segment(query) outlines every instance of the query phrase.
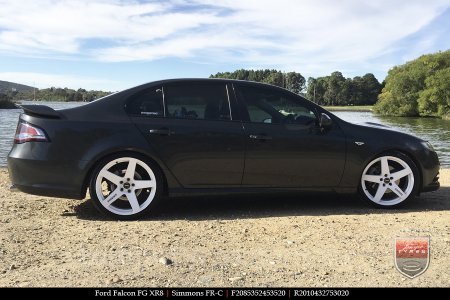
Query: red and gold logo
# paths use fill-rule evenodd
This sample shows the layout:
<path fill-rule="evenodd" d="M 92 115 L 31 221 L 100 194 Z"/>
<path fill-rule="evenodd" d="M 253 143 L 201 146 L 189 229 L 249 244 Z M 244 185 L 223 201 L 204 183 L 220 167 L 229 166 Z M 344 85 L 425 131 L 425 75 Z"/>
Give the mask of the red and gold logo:
<path fill-rule="evenodd" d="M 430 237 L 397 237 L 395 240 L 395 266 L 399 272 L 406 276 L 410 278 L 414 278 L 420 275 L 425 272 L 428 267 L 429 263 L 430 253 Z"/>

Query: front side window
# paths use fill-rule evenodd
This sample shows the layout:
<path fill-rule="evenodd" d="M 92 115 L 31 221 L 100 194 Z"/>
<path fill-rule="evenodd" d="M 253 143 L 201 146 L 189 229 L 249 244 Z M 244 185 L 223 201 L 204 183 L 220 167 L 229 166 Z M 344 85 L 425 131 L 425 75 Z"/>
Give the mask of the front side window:
<path fill-rule="evenodd" d="M 230 120 L 230 109 L 226 87 L 224 84 L 183 83 L 183 84 L 178 83 L 176 84 L 168 85 L 164 87 L 165 100 L 167 107 L 167 117 L 187 119 L 214 120 Z"/>
<path fill-rule="evenodd" d="M 316 116 L 313 111 L 298 99 L 296 97 L 269 89 L 251 87 L 247 87 L 239 87 L 239 92 L 246 105 L 250 121 L 255 123 L 296 124 L 309 126 L 316 124 Z"/>
<path fill-rule="evenodd" d="M 161 88 L 151 88 L 132 97 L 128 103 L 126 109 L 127 113 L 134 115 L 156 117 L 160 117 L 164 116 L 164 112 L 163 95 Z"/>

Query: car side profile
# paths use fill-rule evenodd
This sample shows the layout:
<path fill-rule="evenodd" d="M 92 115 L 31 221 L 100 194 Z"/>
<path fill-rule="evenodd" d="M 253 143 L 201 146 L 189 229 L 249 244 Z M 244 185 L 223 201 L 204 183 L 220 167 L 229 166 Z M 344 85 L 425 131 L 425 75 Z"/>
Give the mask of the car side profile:
<path fill-rule="evenodd" d="M 20 115 L 13 146 L 8 156 L 8 166 L 12 183 L 23 192 L 40 195 L 78 199 L 84 199 L 88 187 L 93 204 L 102 212 L 118 219 L 137 218 L 152 211 L 157 203 L 166 196 L 222 194 L 275 191 L 327 191 L 341 193 L 358 193 L 362 198 L 379 207 L 396 207 L 422 192 L 439 189 L 439 161 L 436 153 L 428 142 L 407 134 L 391 130 L 385 126 L 371 123 L 358 125 L 344 121 L 317 105 L 298 95 L 281 88 L 259 83 L 220 79 L 173 79 L 153 82 L 116 93 L 79 107 L 60 110 L 38 105 L 23 105 L 24 113 Z"/>

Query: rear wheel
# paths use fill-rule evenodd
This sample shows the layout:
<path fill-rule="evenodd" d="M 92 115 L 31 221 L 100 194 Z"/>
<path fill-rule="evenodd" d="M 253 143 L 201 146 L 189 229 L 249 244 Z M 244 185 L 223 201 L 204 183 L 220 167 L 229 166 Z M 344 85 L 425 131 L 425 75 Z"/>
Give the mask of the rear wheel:
<path fill-rule="evenodd" d="M 121 155 L 112 156 L 100 162 L 94 171 L 90 184 L 90 194 L 94 204 L 98 210 L 107 215 L 119 219 L 135 219 L 153 210 L 162 193 L 163 186 L 161 173 L 156 165 L 140 155 L 132 155 L 125 156 Z"/>
<path fill-rule="evenodd" d="M 367 200 L 374 205 L 378 207 L 392 207 L 401 205 L 408 200 L 414 197 L 417 193 L 419 181 L 419 173 L 417 167 L 411 159 L 402 153 L 397 152 L 393 152 L 378 157 L 373 160 L 367 165 L 362 174 L 360 184 L 360 193 L 361 197 Z"/>

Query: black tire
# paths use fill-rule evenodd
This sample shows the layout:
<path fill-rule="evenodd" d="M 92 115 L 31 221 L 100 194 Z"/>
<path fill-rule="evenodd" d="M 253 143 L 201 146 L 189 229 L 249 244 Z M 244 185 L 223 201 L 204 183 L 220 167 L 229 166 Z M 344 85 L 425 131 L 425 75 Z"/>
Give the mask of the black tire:
<path fill-rule="evenodd" d="M 158 165 L 153 161 L 142 155 L 134 153 L 119 153 L 121 154 L 112 155 L 101 160 L 93 170 L 89 186 L 89 190 L 92 201 L 97 210 L 109 217 L 120 220 L 131 220 L 138 219 L 155 211 L 163 195 L 164 184 L 163 175 Z M 126 173 L 130 162 L 134 162 L 135 166 L 134 172 L 131 178 L 125 178 L 128 173 Z M 138 189 L 135 185 L 142 184 L 145 182 L 151 182 L 155 186 Z M 103 176 L 110 173 L 118 177 L 112 177 L 118 185 L 108 180 Z M 137 203 L 131 200 L 133 193 L 138 205 L 133 207 L 132 202 Z M 109 205 L 106 204 L 109 196 L 113 199 Z M 119 183 L 115 180 L 119 177 L 122 179 Z M 151 170 L 150 174 L 147 170 Z M 96 186 L 100 183 L 100 187 Z"/>
<path fill-rule="evenodd" d="M 402 207 L 417 195 L 421 181 L 419 170 L 410 157 L 398 151 L 389 151 L 376 157 L 369 162 L 364 169 L 360 177 L 358 192 L 360 198 L 374 207 L 386 209 Z M 405 163 L 411 170 L 410 175 L 405 176 L 395 181 L 395 172 L 401 171 L 401 168 L 406 166 L 402 164 Z M 381 162 L 385 156 L 387 158 L 389 169 L 390 169 L 388 174 L 381 174 Z M 379 182 L 375 183 L 374 181 L 364 181 L 364 187 L 363 184 L 363 176 L 366 175 L 372 176 L 372 174 L 378 178 Z M 379 187 L 386 188 L 386 191 L 378 201 L 377 193 Z M 409 172 L 405 167 L 405 172 Z M 379 167 L 380 171 L 379 173 L 377 167 Z M 404 161 L 401 163 L 397 160 Z M 395 188 L 397 192 L 393 192 Z M 399 195 L 403 192 L 403 196 Z M 379 162 L 375 161 L 380 160 Z"/>

